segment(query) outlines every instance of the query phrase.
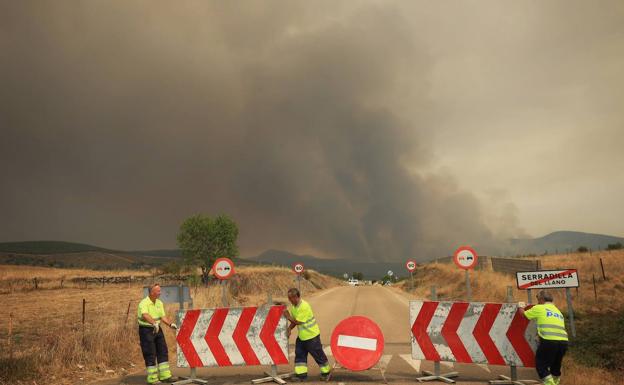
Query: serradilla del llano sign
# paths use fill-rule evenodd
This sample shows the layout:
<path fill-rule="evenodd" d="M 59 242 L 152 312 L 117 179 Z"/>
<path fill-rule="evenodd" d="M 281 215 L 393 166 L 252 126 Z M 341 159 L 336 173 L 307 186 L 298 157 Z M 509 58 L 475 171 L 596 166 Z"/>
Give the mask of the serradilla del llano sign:
<path fill-rule="evenodd" d="M 579 282 L 578 273 L 576 269 L 563 269 L 559 270 L 550 270 L 521 272 L 516 272 L 517 286 L 519 289 L 558 288 L 564 288 L 579 287 Z"/>

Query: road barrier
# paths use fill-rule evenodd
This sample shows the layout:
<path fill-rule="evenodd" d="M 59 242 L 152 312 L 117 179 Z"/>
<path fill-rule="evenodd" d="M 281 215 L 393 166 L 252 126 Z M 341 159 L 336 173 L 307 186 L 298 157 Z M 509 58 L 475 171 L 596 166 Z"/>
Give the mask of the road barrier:
<path fill-rule="evenodd" d="M 517 311 L 517 304 L 465 302 L 410 301 L 410 322 L 412 334 L 412 359 L 427 360 L 437 362 L 450 362 L 531 367 L 535 366 L 535 351 L 538 343 L 535 323 L 529 321 Z"/>
<path fill-rule="evenodd" d="M 288 322 L 283 316 L 284 306 L 271 306 L 269 307 L 251 307 L 184 310 L 180 311 L 181 326 L 176 338 L 178 347 L 177 352 L 177 362 L 179 367 L 213 367 L 288 364 L 288 339 L 287 334 Z"/>
<path fill-rule="evenodd" d="M 537 345 L 536 325 L 517 312 L 517 304 L 512 304 L 422 301 L 410 301 L 410 320 L 412 327 L 412 358 L 437 361 L 535 367 L 534 355 Z"/>

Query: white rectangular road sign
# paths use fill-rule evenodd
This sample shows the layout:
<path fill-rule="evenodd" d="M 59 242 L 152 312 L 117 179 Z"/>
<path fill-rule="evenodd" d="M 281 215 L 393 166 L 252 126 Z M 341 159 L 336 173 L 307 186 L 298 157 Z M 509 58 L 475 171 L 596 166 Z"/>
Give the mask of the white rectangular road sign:
<path fill-rule="evenodd" d="M 537 289 L 560 288 L 567 288 L 578 287 L 579 285 L 578 273 L 576 269 L 562 269 L 560 270 L 547 270 L 523 272 L 516 272 L 517 284 L 518 289 Z"/>

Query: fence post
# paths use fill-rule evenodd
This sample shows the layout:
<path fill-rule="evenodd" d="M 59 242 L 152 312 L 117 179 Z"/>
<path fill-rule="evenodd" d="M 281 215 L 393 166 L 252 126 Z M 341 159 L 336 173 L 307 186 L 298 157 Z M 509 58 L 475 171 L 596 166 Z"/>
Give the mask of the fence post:
<path fill-rule="evenodd" d="M 592 274 L 593 287 L 595 296 L 595 301 L 597 301 L 597 294 L 596 285 L 595 274 Z"/>
<path fill-rule="evenodd" d="M 82 339 L 83 349 L 85 345 L 85 329 L 86 309 L 86 299 L 83 298 L 82 303 Z"/>
<path fill-rule="evenodd" d="M 127 321 L 128 323 L 130 309 L 131 303 L 131 301 L 129 301 L 127 310 L 126 317 L 124 324 L 126 327 L 127 325 Z"/>
<path fill-rule="evenodd" d="M 9 316 L 8 335 L 8 342 L 9 358 L 11 362 L 13 358 L 12 341 L 12 335 L 13 317 L 13 313 L 10 313 Z"/>
<path fill-rule="evenodd" d="M 603 277 L 603 281 L 607 280 L 606 279 L 606 275 L 605 274 L 603 262 L 602 258 L 600 258 L 600 263 Z"/>

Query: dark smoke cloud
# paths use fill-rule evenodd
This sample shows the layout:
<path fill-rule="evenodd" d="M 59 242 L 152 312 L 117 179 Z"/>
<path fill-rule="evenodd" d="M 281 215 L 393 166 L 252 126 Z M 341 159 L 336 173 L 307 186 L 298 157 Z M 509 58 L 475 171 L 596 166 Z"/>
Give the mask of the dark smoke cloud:
<path fill-rule="evenodd" d="M 198 212 L 230 214 L 241 226 L 240 241 L 243 256 L 269 247 L 365 260 L 398 260 L 409 256 L 423 259 L 448 253 L 464 241 L 493 252 L 503 237 L 518 234 L 514 208 L 504 201 L 494 229 L 477 198 L 460 188 L 451 175 L 432 171 L 431 131 L 439 113 L 427 98 L 432 60 L 427 49 L 408 27 L 408 21 L 399 9 L 388 5 L 270 2 L 53 2 L 5 2 L 0 8 L 0 126 L 0 169 L 2 173 L 0 237 L 4 240 L 45 239 L 73 240 L 124 249 L 174 247 L 176 230 L 183 219 Z M 395 106 L 409 107 L 409 114 Z"/>

